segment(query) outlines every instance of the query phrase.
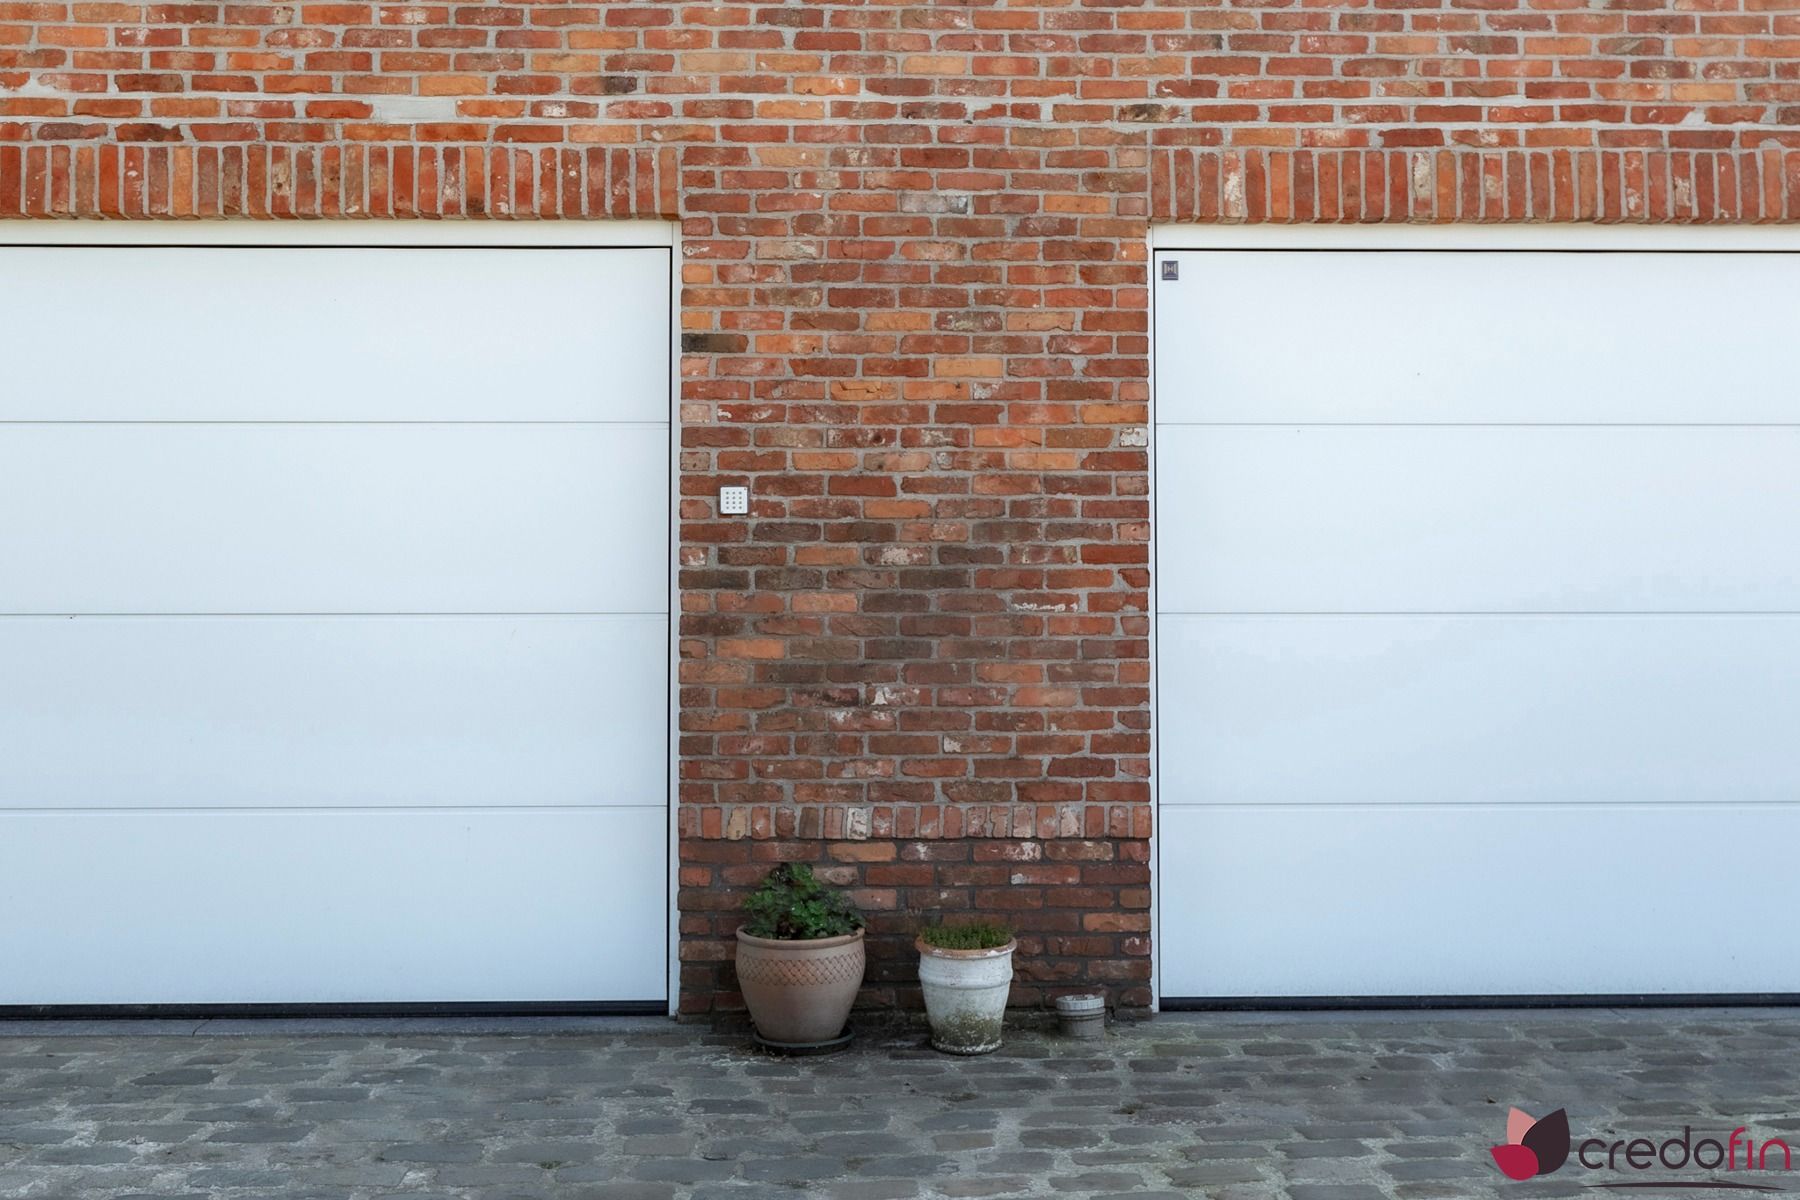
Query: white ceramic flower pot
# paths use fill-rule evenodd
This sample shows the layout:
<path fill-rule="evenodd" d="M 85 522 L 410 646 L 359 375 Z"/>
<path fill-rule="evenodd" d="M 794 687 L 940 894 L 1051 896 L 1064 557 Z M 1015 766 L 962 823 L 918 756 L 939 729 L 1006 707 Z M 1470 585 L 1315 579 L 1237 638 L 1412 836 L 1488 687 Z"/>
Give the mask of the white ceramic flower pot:
<path fill-rule="evenodd" d="M 955 950 L 932 947 L 919 940 L 921 982 L 935 1049 L 949 1053 L 967 1055 L 989 1053 L 1001 1045 L 1003 1020 L 1012 978 L 1012 956 L 1017 946 L 1014 940 L 999 948 L 979 950 Z"/>

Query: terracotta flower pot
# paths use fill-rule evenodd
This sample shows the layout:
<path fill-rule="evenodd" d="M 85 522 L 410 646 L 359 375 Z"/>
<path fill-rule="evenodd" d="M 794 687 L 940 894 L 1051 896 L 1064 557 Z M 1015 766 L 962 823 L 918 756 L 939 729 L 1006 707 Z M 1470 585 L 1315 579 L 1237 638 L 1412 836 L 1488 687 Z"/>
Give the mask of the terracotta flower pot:
<path fill-rule="evenodd" d="M 755 937 L 739 929 L 736 965 L 740 988 L 758 1033 L 767 1041 L 792 1045 L 817 1044 L 836 1038 L 842 1032 L 865 973 L 864 931 L 838 937 L 810 940 L 780 940 Z"/>

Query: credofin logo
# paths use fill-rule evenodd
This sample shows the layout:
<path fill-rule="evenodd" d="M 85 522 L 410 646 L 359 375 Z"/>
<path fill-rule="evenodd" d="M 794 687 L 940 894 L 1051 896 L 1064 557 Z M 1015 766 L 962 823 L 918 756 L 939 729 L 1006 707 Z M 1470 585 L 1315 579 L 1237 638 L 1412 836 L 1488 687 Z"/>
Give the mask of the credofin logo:
<path fill-rule="evenodd" d="M 1538 1120 L 1519 1108 L 1512 1108 L 1508 1115 L 1506 1144 L 1491 1147 L 1490 1152 L 1497 1166 L 1511 1180 L 1524 1180 L 1553 1173 L 1567 1161 L 1570 1147 L 1570 1135 L 1566 1110 L 1559 1109 Z"/>
<path fill-rule="evenodd" d="M 1782 1138 L 1758 1139 L 1747 1126 L 1738 1126 L 1726 1134 L 1695 1133 L 1691 1126 L 1683 1126 L 1679 1137 L 1665 1137 L 1659 1142 L 1647 1137 L 1586 1138 L 1573 1148 L 1573 1157 L 1583 1171 L 1612 1173 L 1699 1170 L 1710 1174 L 1702 1178 L 1667 1177 L 1612 1180 L 1585 1184 L 1598 1189 L 1679 1189 L 1778 1192 L 1784 1190 L 1775 1184 L 1720 1177 L 1714 1172 L 1739 1173 L 1792 1172 L 1792 1152 Z M 1506 1143 L 1489 1148 L 1494 1162 L 1509 1179 L 1521 1181 L 1553 1174 L 1571 1158 L 1571 1136 L 1566 1111 L 1561 1108 L 1538 1120 L 1516 1107 L 1509 1111 Z"/>

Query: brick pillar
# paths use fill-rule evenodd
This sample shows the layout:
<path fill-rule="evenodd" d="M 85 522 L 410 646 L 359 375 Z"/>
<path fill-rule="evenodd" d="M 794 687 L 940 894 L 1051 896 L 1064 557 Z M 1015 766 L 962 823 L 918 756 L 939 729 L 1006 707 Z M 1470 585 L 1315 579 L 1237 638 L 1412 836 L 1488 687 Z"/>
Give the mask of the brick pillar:
<path fill-rule="evenodd" d="M 911 933 L 922 920 L 979 914 L 1009 921 L 1021 933 L 1018 1002 L 1040 1002 L 1058 988 L 1103 987 L 1122 1005 L 1148 1004 L 1149 812 L 1146 149 L 1137 135 L 998 122 L 942 130 L 900 121 L 722 128 L 724 144 L 689 149 L 682 165 L 685 255 L 681 540 L 681 776 L 683 1009 L 692 1013 L 737 1005 L 730 942 L 744 890 L 783 858 L 817 863 L 871 915 L 870 1001 L 917 1003 Z M 747 519 L 717 513 L 717 488 L 747 483 L 753 499 Z"/>

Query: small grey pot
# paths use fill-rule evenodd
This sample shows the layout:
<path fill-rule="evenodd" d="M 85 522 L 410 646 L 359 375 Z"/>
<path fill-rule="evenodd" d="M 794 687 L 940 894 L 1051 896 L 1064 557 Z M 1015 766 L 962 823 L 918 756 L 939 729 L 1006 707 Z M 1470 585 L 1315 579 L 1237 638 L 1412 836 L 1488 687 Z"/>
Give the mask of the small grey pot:
<path fill-rule="evenodd" d="M 1059 996 L 1056 1001 L 1061 1031 L 1065 1036 L 1081 1039 L 1093 1039 L 1103 1036 L 1105 1027 L 1105 1003 L 1104 996 L 1097 994 Z"/>

